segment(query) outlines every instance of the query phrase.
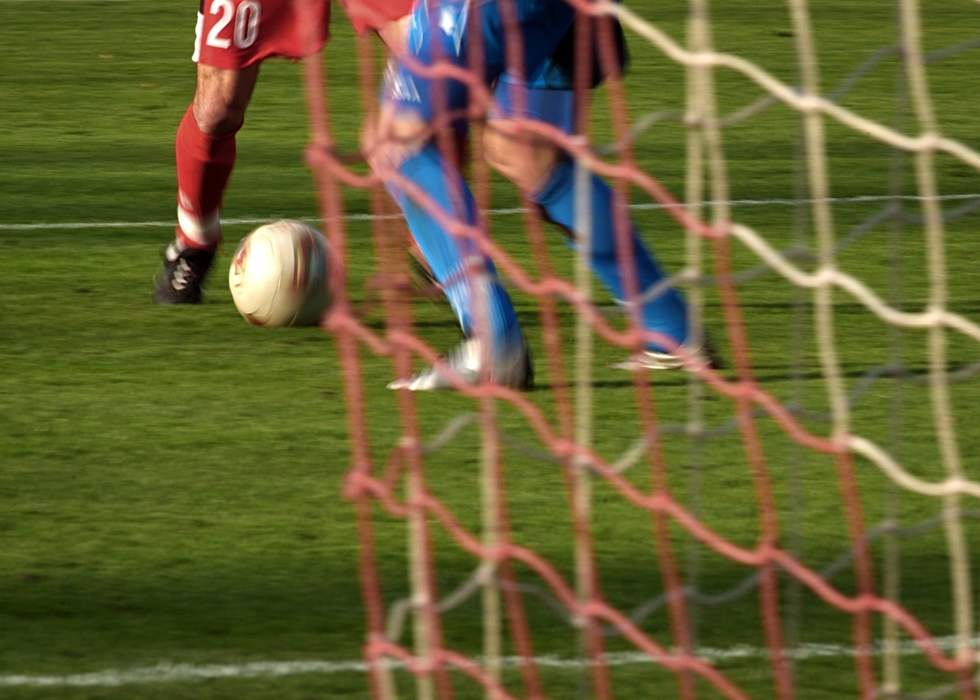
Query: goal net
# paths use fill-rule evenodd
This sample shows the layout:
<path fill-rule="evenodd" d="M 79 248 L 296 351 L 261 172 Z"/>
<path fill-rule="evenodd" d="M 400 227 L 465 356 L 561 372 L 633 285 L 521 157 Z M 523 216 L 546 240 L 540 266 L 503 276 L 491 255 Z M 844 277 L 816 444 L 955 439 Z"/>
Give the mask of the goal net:
<path fill-rule="evenodd" d="M 315 175 L 324 229 L 344 261 L 345 289 L 323 326 L 335 339 L 345 387 L 351 460 L 343 485 L 356 514 L 366 629 L 364 652 L 372 698 L 976 697 L 977 668 L 978 414 L 978 300 L 973 275 L 980 204 L 975 109 L 979 6 L 933 3 L 927 13 L 916 1 L 789 4 L 727 3 L 622 3 L 574 1 L 581 16 L 616 18 L 625 30 L 632 59 L 625 77 L 577 94 L 577 132 L 570 136 L 529 120 L 515 120 L 514 138 L 551 140 L 574 157 L 577 174 L 595 172 L 614 184 L 672 276 L 652 290 L 629 287 L 626 304 L 614 304 L 590 278 L 587 235 L 570 253 L 552 226 L 484 163 L 480 137 L 490 100 L 472 71 L 468 179 L 484 216 L 479 230 L 451 220 L 447 225 L 492 257 L 513 297 L 537 364 L 537 388 L 523 393 L 487 382 L 442 393 L 387 392 L 385 383 L 432 364 L 459 331 L 439 291 L 413 271 L 408 232 L 378 173 L 341 156 L 333 116 L 356 108 L 330 101 L 331 90 L 354 62 L 308 61 L 306 73 L 312 136 L 307 158 Z M 684 290 L 696 334 L 706 331 L 724 364 L 687 372 L 623 372 L 608 367 L 641 345 L 631 309 L 672 287 Z M 358 39 L 357 74 L 365 119 L 376 115 L 382 52 L 375 38 Z M 592 25 L 600 64 L 613 62 L 611 25 L 580 23 L 584 47 Z M 450 217 L 420 191 L 411 196 L 444 220 Z"/>

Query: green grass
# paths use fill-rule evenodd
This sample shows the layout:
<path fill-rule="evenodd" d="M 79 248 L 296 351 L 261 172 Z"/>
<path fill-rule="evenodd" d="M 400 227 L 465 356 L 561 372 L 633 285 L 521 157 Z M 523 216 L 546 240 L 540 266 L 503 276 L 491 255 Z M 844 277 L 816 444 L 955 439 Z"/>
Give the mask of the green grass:
<path fill-rule="evenodd" d="M 193 2 L 0 2 L 0 678 L 134 670 L 163 663 L 215 664 L 360 658 L 364 631 L 353 507 L 341 494 L 350 457 L 344 388 L 333 338 L 315 329 L 259 330 L 238 317 L 224 281 L 229 249 L 252 225 L 231 224 L 203 306 L 165 309 L 149 303 L 151 277 L 174 215 L 173 134 L 193 92 Z M 862 385 L 868 371 L 898 357 L 920 376 L 927 368 L 927 336 L 921 331 L 894 332 L 850 297 L 836 293 L 835 329 L 845 383 L 858 394 L 850 429 L 892 450 L 910 473 L 933 481 L 944 477 L 927 386 L 883 378 Z M 239 161 L 223 209 L 228 220 L 316 215 L 315 192 L 302 158 L 307 135 L 300 66 L 274 61 L 266 63 L 238 145 Z M 778 398 L 805 406 L 804 425 L 818 435 L 828 435 L 826 387 L 820 372 L 810 299 L 770 272 L 737 288 L 759 386 Z M 833 460 L 798 448 L 773 421 L 758 423 L 787 548 L 796 545 L 805 564 L 820 570 L 846 551 L 848 534 Z M 737 430 L 698 443 L 672 431 L 661 440 L 671 488 L 710 528 L 746 548 L 757 542 L 759 521 L 750 468 Z M 573 570 L 568 502 L 560 469 L 540 456 L 540 442 L 514 407 L 499 405 L 514 539 L 542 554 L 569 578 Z M 353 672 L 86 687 L 0 686 L 11 698 L 367 698 L 367 678 Z M 605 484 L 595 483 L 595 555 L 607 601 L 628 612 L 664 589 L 649 516 Z M 733 199 L 789 199 L 796 196 L 798 123 L 789 109 L 777 105 L 724 132 Z M 908 223 L 896 234 L 884 225 L 840 251 L 840 267 L 908 310 L 921 310 L 929 298 L 922 231 Z M 873 50 L 896 42 L 893 2 L 814 2 L 815 31 L 825 89 L 834 90 Z M 785 6 L 738 0 L 713 7 L 714 37 L 720 49 L 747 57 L 788 83 L 795 80 L 794 47 Z M 901 541 L 902 603 L 938 636 L 953 633 L 949 556 L 941 529 Z M 864 135 L 827 124 L 832 194 L 840 198 L 888 194 L 892 153 Z M 595 448 L 613 461 L 635 442 L 639 428 L 631 379 L 605 367 L 622 352 L 600 343 L 595 360 Z M 466 526 L 478 529 L 479 430 L 473 425 L 425 461 L 431 487 Z M 973 49 L 930 66 L 930 84 L 943 133 L 980 150 L 973 93 L 979 53 Z M 628 88 L 630 116 L 683 108 L 683 71 L 634 37 Z M 339 147 L 354 151 L 360 115 L 352 34 L 338 14 L 326 61 Z M 720 649 L 765 645 L 756 593 L 723 605 L 697 608 L 697 642 Z M 950 307 L 972 320 L 980 315 L 974 264 L 980 250 L 975 213 L 946 227 Z M 851 619 L 783 579 L 783 617 L 802 642 L 850 645 Z M 379 468 L 401 435 L 394 395 L 384 389 L 392 363 L 362 352 L 372 454 Z M 637 161 L 675 193 L 683 194 L 685 141 L 682 126 L 662 121 L 637 140 Z M 675 525 L 670 532 L 687 580 L 708 593 L 726 592 L 751 572 L 693 543 Z M 888 58 L 841 101 L 861 114 L 913 132 L 911 115 L 896 122 L 895 58 Z M 795 668 L 799 698 L 856 697 L 853 659 L 836 656 L 800 661 Z M 976 5 L 923 2 L 923 38 L 927 53 L 975 38 Z M 390 604 L 408 592 L 405 524 L 378 511 L 376 538 L 385 599 Z M 959 445 L 968 477 L 979 478 L 978 380 L 973 376 L 950 387 Z M 575 634 L 545 602 L 527 596 L 536 652 L 570 658 L 576 654 Z M 612 668 L 617 698 L 674 697 L 677 679 L 649 663 Z M 734 214 L 781 249 L 794 245 L 798 213 L 793 206 L 737 206 Z M 367 222 L 348 221 L 350 298 L 366 309 L 368 276 L 376 271 Z M 663 211 L 638 211 L 635 218 L 669 269 L 684 264 L 684 235 Z M 536 353 L 540 387 L 529 396 L 550 419 L 554 414 L 536 299 L 515 293 L 516 306 Z M 868 527 L 881 523 L 894 490 L 877 468 L 858 457 L 854 463 Z M 447 393 L 417 396 L 423 436 L 434 437 L 453 416 L 477 410 L 471 400 Z M 768 661 L 749 656 L 724 659 L 716 666 L 754 697 L 773 696 Z M 468 576 L 476 563 L 435 526 L 439 592 L 447 593 Z M 474 598 L 444 617 L 446 639 L 455 649 L 480 653 L 479 600 Z M 417 333 L 437 348 L 452 346 L 458 335 L 445 304 L 420 302 L 414 308 Z M 689 414 L 686 376 L 655 377 L 659 421 L 680 426 Z M 978 172 L 942 156 L 936 163 L 942 194 L 972 194 L 980 188 Z M 763 94 L 743 76 L 717 74 L 721 112 L 732 112 Z M 533 266 L 519 217 L 494 217 L 494 236 L 520 263 Z M 682 40 L 686 8 L 677 1 L 629 5 Z M 949 681 L 918 658 L 903 659 L 904 690 L 914 693 Z M 897 500 L 901 523 L 916 524 L 940 512 L 936 500 L 903 493 Z M 542 672 L 551 697 L 579 697 L 580 671 L 548 667 Z M 873 203 L 835 206 L 835 222 L 842 237 L 878 209 Z M 724 426 L 735 415 L 731 401 L 710 394 L 701 404 L 708 427 Z M 707 289 L 707 326 L 730 358 L 717 291 Z M 949 335 L 950 368 L 966 368 L 978 359 L 976 343 Z M 670 645 L 669 620 L 662 609 L 641 623 L 654 640 Z M 610 129 L 600 94 L 595 105 L 597 141 L 608 140 Z M 553 235 L 555 269 L 570 276 L 572 259 Z M 346 211 L 368 213 L 367 194 L 347 189 Z M 733 243 L 736 270 L 756 268 L 755 256 Z M 513 188 L 496 181 L 494 205 L 514 205 Z M 855 580 L 849 567 L 831 578 L 833 586 L 851 593 Z M 476 684 L 455 675 L 457 697 L 480 697 Z M 640 488 L 650 488 L 645 466 L 626 473 Z M 572 314 L 564 307 L 566 349 L 573 346 Z M 382 332 L 385 318 L 374 308 L 363 320 Z M 907 160 L 900 178 L 912 193 L 914 170 Z M 610 651 L 630 651 L 623 639 L 609 639 Z M 400 674 L 402 697 L 410 696 L 412 681 Z M 83 222 L 132 226 L 58 227 Z M 881 583 L 881 541 L 873 546 Z M 536 583 L 531 572 L 519 568 L 521 582 Z M 968 543 L 980 535 L 968 519 Z M 505 676 L 516 691 L 517 671 Z"/>

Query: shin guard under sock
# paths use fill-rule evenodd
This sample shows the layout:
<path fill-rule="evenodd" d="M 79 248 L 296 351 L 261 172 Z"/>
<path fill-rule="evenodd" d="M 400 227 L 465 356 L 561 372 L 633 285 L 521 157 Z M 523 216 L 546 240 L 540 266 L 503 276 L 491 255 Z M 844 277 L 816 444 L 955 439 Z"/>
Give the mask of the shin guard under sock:
<path fill-rule="evenodd" d="M 511 300 L 501 284 L 493 264 L 471 240 L 452 236 L 425 208 L 390 183 L 388 189 L 403 211 L 414 239 L 443 288 L 466 335 L 474 335 L 478 316 L 474 307 L 474 297 L 479 297 L 485 305 L 492 346 L 497 351 L 503 352 L 513 343 L 521 340 L 520 328 Z M 402 175 L 411 180 L 429 195 L 439 207 L 469 225 L 475 225 L 477 221 L 476 207 L 470 190 L 454 167 L 447 164 L 437 147 L 430 143 L 417 154 L 406 160 L 399 169 Z"/>
<path fill-rule="evenodd" d="M 175 143 L 175 149 L 178 191 L 178 240 L 181 246 L 214 250 L 221 238 L 219 210 L 236 158 L 236 130 L 230 133 L 218 135 L 205 135 L 197 125 L 191 105 L 185 114 L 178 128 Z"/>
<path fill-rule="evenodd" d="M 622 302 L 626 297 L 624 279 L 619 267 L 615 244 L 614 207 L 621 205 L 616 195 L 606 183 L 594 174 L 590 174 L 589 185 L 592 233 L 590 263 L 593 272 L 617 301 Z M 550 220 L 571 232 L 575 233 L 575 201 L 574 162 L 566 158 L 557 163 L 544 184 L 533 198 L 544 210 Z M 688 334 L 686 305 L 678 290 L 671 288 L 643 305 L 641 319 L 645 329 L 666 335 L 678 343 L 684 343 Z M 644 245 L 631 225 L 630 231 L 638 290 L 641 295 L 663 280 L 664 276 L 652 254 Z M 661 351 L 668 349 L 651 343 L 650 349 Z"/>

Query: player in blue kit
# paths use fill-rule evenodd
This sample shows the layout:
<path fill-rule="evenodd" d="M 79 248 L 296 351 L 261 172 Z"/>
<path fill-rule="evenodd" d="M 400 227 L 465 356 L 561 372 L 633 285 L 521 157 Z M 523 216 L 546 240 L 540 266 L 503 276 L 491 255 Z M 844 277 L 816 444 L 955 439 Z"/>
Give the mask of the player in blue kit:
<path fill-rule="evenodd" d="M 426 66 L 441 58 L 461 66 L 467 65 L 469 12 L 477 12 L 485 59 L 484 81 L 494 87 L 495 101 L 485 139 L 487 162 L 513 181 L 543 210 L 547 219 L 574 235 L 574 162 L 552 143 L 521 144 L 493 128 L 515 114 L 513 92 L 526 86 L 526 115 L 572 132 L 573 104 L 572 52 L 568 48 L 575 11 L 560 0 L 516 0 L 514 4 L 524 48 L 525 85 L 505 67 L 506 36 L 498 2 L 475 3 L 464 0 L 424 0 L 416 5 L 407 30 L 406 45 L 411 58 Z M 484 376 L 507 387 L 528 388 L 534 375 L 513 306 L 491 262 L 472 241 L 453 236 L 391 179 L 385 184 L 402 209 L 418 247 L 445 292 L 467 339 L 446 357 L 446 365 L 466 382 L 474 383 Z M 460 81 L 445 80 L 438 84 L 411 71 L 407 60 L 388 68 L 377 146 L 367 154 L 373 164 L 397 167 L 400 175 L 422 188 L 443 210 L 469 225 L 479 224 L 474 200 L 460 173 L 445 158 L 426 132 L 437 116 L 436 103 L 442 101 L 442 113 L 467 107 L 467 89 Z M 642 305 L 643 326 L 674 341 L 669 347 L 654 345 L 622 365 L 627 368 L 681 368 L 681 360 L 670 351 L 688 340 L 686 305 L 677 290 L 671 289 Z M 605 182 L 594 175 L 589 178 L 592 230 L 590 265 L 617 301 L 625 298 L 623 279 L 617 263 L 613 222 L 617 198 Z M 646 291 L 664 278 L 655 261 L 633 230 L 631 238 L 639 288 Z M 394 382 L 389 387 L 424 391 L 452 386 L 445 371 L 434 368 Z M 482 299 L 487 318 L 477 321 L 474 299 Z"/>

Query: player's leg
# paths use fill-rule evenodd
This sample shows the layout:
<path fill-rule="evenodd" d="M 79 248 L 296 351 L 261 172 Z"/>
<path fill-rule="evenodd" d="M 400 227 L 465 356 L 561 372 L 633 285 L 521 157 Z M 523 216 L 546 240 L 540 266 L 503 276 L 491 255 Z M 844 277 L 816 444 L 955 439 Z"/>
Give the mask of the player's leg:
<path fill-rule="evenodd" d="M 593 272 L 609 291 L 616 301 L 622 303 L 627 299 L 625 279 L 621 267 L 616 232 L 616 218 L 626 205 L 604 180 L 591 173 L 587 181 L 591 226 L 590 264 Z M 679 292 L 672 287 L 643 303 L 639 320 L 644 328 L 663 340 L 649 342 L 646 349 L 661 354 L 668 354 L 678 346 L 685 344 L 688 338 L 687 308 Z M 562 156 L 531 193 L 531 198 L 541 206 L 549 220 L 570 231 L 575 232 L 575 165 L 570 158 Z M 635 268 L 636 282 L 641 297 L 663 281 L 664 276 L 652 253 L 642 241 L 631 221 L 627 239 Z"/>
<path fill-rule="evenodd" d="M 489 375 L 495 382 L 517 388 L 530 387 L 532 380 L 522 334 L 511 299 L 503 287 L 492 262 L 471 239 L 453 234 L 419 201 L 410 196 L 406 188 L 393 179 L 386 182 L 386 187 L 402 211 L 418 248 L 446 296 L 467 339 L 460 350 L 450 354 L 447 361 L 456 372 L 472 383 L 477 381 L 485 367 L 483 354 L 489 362 Z M 399 175 L 426 193 L 433 203 L 454 220 L 479 230 L 480 220 L 472 194 L 459 172 L 430 139 L 410 150 L 393 154 Z M 426 390 L 451 387 L 451 381 L 439 371 L 427 371 L 413 377 L 395 382 L 390 387 Z M 393 118 L 382 125 L 396 143 L 408 137 L 414 123 L 421 129 L 421 123 L 405 118 Z M 478 308 L 476 298 L 482 301 Z"/>
<path fill-rule="evenodd" d="M 410 190 L 392 176 L 385 184 L 404 212 L 413 237 L 448 298 L 467 338 L 462 351 L 448 358 L 462 377 L 475 379 L 487 372 L 495 382 L 521 387 L 529 383 L 526 351 L 515 311 L 493 265 L 473 240 L 454 234 L 410 194 Z M 388 73 L 378 139 L 384 145 L 367 154 L 376 166 L 397 168 L 399 176 L 421 188 L 450 217 L 476 229 L 480 226 L 472 194 L 459 172 L 428 137 L 428 127 L 437 117 L 435 106 L 440 100 L 450 111 L 466 106 L 467 94 L 464 85 L 451 79 L 436 83 L 413 73 L 406 65 L 393 65 Z M 467 53 L 466 26 L 471 3 L 454 0 L 419 4 L 414 14 L 407 43 L 414 59 L 428 66 L 440 58 L 465 66 Z M 563 2 L 547 3 L 517 3 L 519 14 L 531 63 L 541 60 L 544 33 L 558 33 L 555 44 L 571 21 L 572 13 Z M 475 5 L 487 50 L 485 78 L 490 82 L 502 72 L 504 61 L 502 26 L 496 2 Z M 441 373 L 430 371 L 411 379 L 392 384 L 394 388 L 425 389 L 449 386 Z M 482 299 L 484 303 L 478 308 L 474 300 Z M 485 309 L 485 319 L 476 316 Z"/>
<path fill-rule="evenodd" d="M 212 250 L 220 240 L 219 208 L 236 159 L 236 135 L 244 122 L 245 114 L 253 92 L 259 69 L 258 63 L 241 69 L 224 69 L 203 65 L 198 66 L 197 88 L 193 102 L 181 122 L 176 137 L 176 155 L 178 194 L 178 235 L 182 246 Z"/>
<path fill-rule="evenodd" d="M 154 300 L 158 303 L 198 303 L 201 299 L 201 289 L 221 238 L 219 208 L 236 159 L 236 135 L 242 124 L 258 73 L 258 64 L 240 70 L 216 68 L 199 64 L 197 86 L 194 99 L 180 122 L 175 139 L 175 151 L 178 190 L 176 239 L 168 246 L 154 289 Z"/>
<path fill-rule="evenodd" d="M 175 239 L 166 249 L 163 263 L 155 276 L 153 298 L 156 303 L 171 304 L 198 303 L 201 299 L 201 289 L 221 239 L 220 206 L 235 163 L 237 131 L 241 128 L 256 81 L 260 63 L 270 56 L 302 57 L 319 51 L 325 43 L 329 18 L 329 0 L 311 0 L 309 8 L 312 14 L 300 17 L 291 0 L 202 0 L 199 10 L 193 59 L 197 64 L 197 83 L 194 99 L 178 126 L 175 142 L 178 195 L 178 222 Z"/>
<path fill-rule="evenodd" d="M 509 75 L 501 80 L 495 92 L 497 102 L 484 137 L 485 152 L 489 164 L 523 190 L 540 206 L 548 219 L 575 236 L 575 194 L 574 161 L 551 142 L 540 138 L 514 139 L 501 128 L 515 111 L 511 94 L 522 86 Z M 624 277 L 620 268 L 614 216 L 621 215 L 623 204 L 616 193 L 599 177 L 591 173 L 587 181 L 592 231 L 590 258 L 592 270 L 616 300 L 623 301 L 626 297 Z M 642 304 L 641 317 L 643 328 L 663 338 L 663 342 L 649 342 L 651 366 L 676 367 L 681 365 L 669 352 L 688 340 L 686 305 L 677 289 L 669 289 Z M 543 121 L 570 133 L 573 128 L 574 93 L 569 89 L 547 89 L 531 75 L 532 87 L 523 84 L 527 118 Z M 629 239 L 640 295 L 662 282 L 664 276 L 652 253 L 643 243 L 634 226 L 630 224 Z M 564 81 L 553 71 L 548 71 L 549 81 Z"/>

